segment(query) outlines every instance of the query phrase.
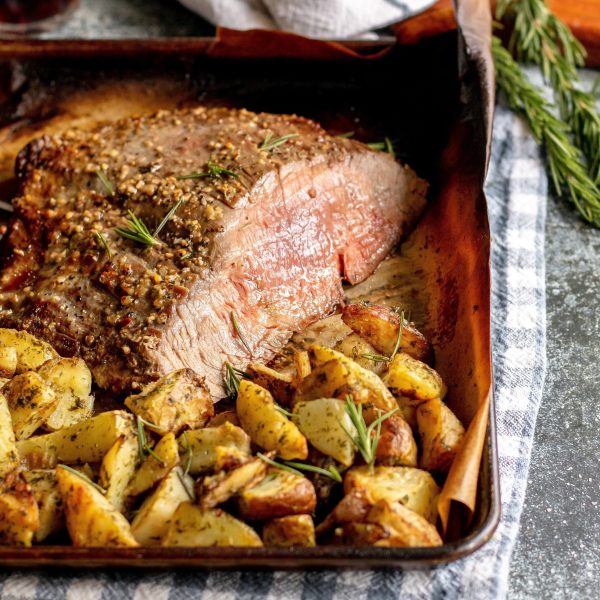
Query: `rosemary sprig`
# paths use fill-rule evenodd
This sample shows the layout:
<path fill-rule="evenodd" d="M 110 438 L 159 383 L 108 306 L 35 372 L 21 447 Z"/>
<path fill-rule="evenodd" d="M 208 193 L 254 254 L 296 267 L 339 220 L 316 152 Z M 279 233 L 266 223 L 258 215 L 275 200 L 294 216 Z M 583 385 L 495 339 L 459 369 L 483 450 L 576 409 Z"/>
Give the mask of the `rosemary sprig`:
<path fill-rule="evenodd" d="M 584 218 L 595 225 L 600 227 L 600 191 L 583 166 L 581 152 L 572 143 L 569 136 L 570 132 L 569 126 L 553 114 L 550 105 L 544 98 L 541 90 L 529 82 L 517 63 L 503 46 L 499 38 L 494 36 L 492 42 L 492 52 L 496 69 L 496 79 L 499 86 L 504 92 L 511 109 L 522 114 L 529 125 L 536 140 L 545 146 L 550 174 L 557 194 L 561 197 L 564 187 L 577 208 Z"/>
<path fill-rule="evenodd" d="M 102 184 L 110 195 L 113 195 L 115 192 L 114 187 L 103 170 L 96 170 L 96 174 Z"/>
<path fill-rule="evenodd" d="M 378 362 L 384 363 L 390 362 L 390 358 L 386 356 L 378 354 L 370 353 L 363 353 L 362 352 L 361 357 L 372 361 L 377 363 Z"/>
<path fill-rule="evenodd" d="M 193 457 L 193 453 L 191 445 L 187 436 L 187 430 L 183 434 L 185 442 L 186 448 L 186 461 L 184 471 L 184 476 L 188 475 L 191 467 Z"/>
<path fill-rule="evenodd" d="M 342 478 L 338 470 L 333 465 L 326 469 L 303 463 L 288 461 L 277 462 L 273 460 L 261 453 L 257 453 L 258 457 L 269 465 L 282 470 L 304 477 L 304 471 L 317 473 L 330 478 L 337 482 L 342 483 Z"/>
<path fill-rule="evenodd" d="M 158 426 L 147 421 L 138 415 L 137 418 L 137 432 L 138 446 L 140 461 L 143 461 L 148 454 L 153 457 L 161 466 L 165 466 L 164 462 L 148 444 L 145 430 L 145 426 L 159 430 Z"/>
<path fill-rule="evenodd" d="M 336 137 L 341 138 L 346 138 L 346 139 L 354 137 L 355 133 L 354 131 L 348 131 L 348 132 L 337 134 Z"/>
<path fill-rule="evenodd" d="M 176 473 L 179 479 L 181 484 L 189 498 L 192 503 L 195 499 L 195 497 L 193 492 L 189 487 L 187 482 L 185 478 L 185 474 L 182 475 L 181 471 L 180 470 L 176 468 Z"/>
<path fill-rule="evenodd" d="M 235 367 L 228 362 L 224 362 L 225 369 L 224 380 L 224 384 L 228 399 L 229 398 L 234 400 L 237 396 L 241 379 L 252 379 L 251 375 Z"/>
<path fill-rule="evenodd" d="M 180 180 L 204 178 L 209 177 L 219 179 L 224 179 L 224 176 L 235 177 L 235 178 L 240 177 L 238 173 L 232 170 L 223 167 L 213 161 L 211 156 L 208 161 L 206 167 L 206 171 L 200 172 L 193 172 L 177 177 Z"/>
<path fill-rule="evenodd" d="M 259 146 L 259 150 L 265 151 L 269 151 L 283 144 L 292 138 L 299 137 L 299 134 L 295 133 L 287 134 L 277 138 L 273 140 L 273 131 L 269 131 Z"/>
<path fill-rule="evenodd" d="M 274 408 L 284 416 L 291 418 L 294 416 L 292 412 L 288 411 L 282 407 L 276 404 Z"/>
<path fill-rule="evenodd" d="M 128 227 L 119 227 L 115 228 L 115 232 L 122 237 L 149 247 L 162 243 L 152 235 L 144 222 L 140 219 L 130 210 L 128 210 L 129 218 L 128 223 Z"/>
<path fill-rule="evenodd" d="M 366 425 L 362 411 L 362 406 L 355 404 L 351 395 L 346 396 L 346 411 L 357 432 L 356 438 L 342 425 L 346 434 L 352 441 L 361 454 L 370 471 L 373 468 L 376 457 L 376 453 L 381 434 L 381 426 L 383 422 L 397 412 L 399 409 L 397 408 L 379 416 L 368 426 Z"/>
<path fill-rule="evenodd" d="M 101 493 L 104 494 L 106 493 L 106 490 L 96 483 L 94 482 L 82 472 L 67 465 L 63 464 L 58 464 L 57 467 L 67 470 L 71 473 L 76 475 L 91 485 Z"/>
<path fill-rule="evenodd" d="M 230 316 L 233 328 L 235 333 L 250 355 L 252 351 L 241 332 L 238 320 L 234 311 L 230 311 Z"/>
<path fill-rule="evenodd" d="M 104 249 L 106 253 L 108 258 L 111 259 L 112 257 L 112 252 L 107 240 L 106 239 L 104 235 L 99 231 L 94 231 L 94 234 L 97 240 L 102 247 Z"/>

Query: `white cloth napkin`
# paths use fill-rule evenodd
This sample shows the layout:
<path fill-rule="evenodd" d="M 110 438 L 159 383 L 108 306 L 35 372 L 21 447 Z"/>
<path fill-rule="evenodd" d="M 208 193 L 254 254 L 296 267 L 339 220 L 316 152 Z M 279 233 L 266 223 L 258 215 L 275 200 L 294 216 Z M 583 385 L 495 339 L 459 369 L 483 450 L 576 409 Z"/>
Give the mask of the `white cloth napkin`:
<path fill-rule="evenodd" d="M 313 38 L 336 39 L 362 37 L 372 31 L 402 20 L 425 9 L 435 2 L 431 0 L 241 0 L 178 0 L 185 6 L 215 25 L 242 30 L 258 28 L 265 29 L 279 29 L 289 31 Z"/>

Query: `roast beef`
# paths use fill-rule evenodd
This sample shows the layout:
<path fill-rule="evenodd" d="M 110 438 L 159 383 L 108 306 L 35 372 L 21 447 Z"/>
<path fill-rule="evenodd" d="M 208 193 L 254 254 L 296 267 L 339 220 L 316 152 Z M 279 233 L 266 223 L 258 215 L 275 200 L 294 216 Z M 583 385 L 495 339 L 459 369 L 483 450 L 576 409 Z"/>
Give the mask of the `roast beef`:
<path fill-rule="evenodd" d="M 426 183 L 389 155 L 352 140 L 328 135 L 318 124 L 298 116 L 257 114 L 244 110 L 204 107 L 109 123 L 90 133 L 74 130 L 58 138 L 43 137 L 26 146 L 16 161 L 22 190 L 14 202 L 14 217 L 3 243 L 0 304 L 0 324 L 25 329 L 53 344 L 64 355 L 79 354 L 88 362 L 99 385 L 118 391 L 137 389 L 143 383 L 185 366 L 204 376 L 215 397 L 221 397 L 224 360 L 240 368 L 255 359 L 266 360 L 288 340 L 292 333 L 330 312 L 342 300 L 342 279 L 355 284 L 368 276 L 415 221 L 424 207 Z M 177 209 L 156 237 L 160 243 L 145 245 L 120 235 L 115 228 L 128 228 L 132 213 L 152 232 L 176 204 Z"/>

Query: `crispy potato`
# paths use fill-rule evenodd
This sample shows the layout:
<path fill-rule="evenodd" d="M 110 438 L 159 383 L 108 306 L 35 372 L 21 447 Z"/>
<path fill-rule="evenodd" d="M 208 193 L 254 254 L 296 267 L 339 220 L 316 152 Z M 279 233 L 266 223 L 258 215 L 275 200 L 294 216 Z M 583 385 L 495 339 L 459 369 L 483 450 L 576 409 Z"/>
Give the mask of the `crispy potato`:
<path fill-rule="evenodd" d="M 312 517 L 308 514 L 296 514 L 282 517 L 271 520 L 264 525 L 263 532 L 263 540 L 266 547 L 311 547 L 315 546 L 315 531 Z"/>
<path fill-rule="evenodd" d="M 188 502 L 181 503 L 172 518 L 171 522 L 162 542 L 163 546 L 203 547 L 222 546 L 242 546 L 259 547 L 263 545 L 261 540 L 257 533 L 249 526 L 220 509 L 211 509 L 205 510 Z"/>
<path fill-rule="evenodd" d="M 259 458 L 254 458 L 228 472 L 224 471 L 219 472 L 215 475 L 207 476 L 202 480 L 198 495 L 200 496 L 199 503 L 202 508 L 207 509 L 212 508 L 226 501 L 236 495 L 247 487 L 251 487 L 261 481 L 265 477 L 267 469 L 266 463 Z"/>
<path fill-rule="evenodd" d="M 279 469 L 271 468 L 261 482 L 253 486 L 246 487 L 240 494 L 239 503 L 240 514 L 244 519 L 260 520 L 298 514 L 312 514 L 316 506 L 316 494 L 313 484 L 305 477 Z"/>
<path fill-rule="evenodd" d="M 348 392 L 344 390 L 339 393 L 321 394 L 320 397 L 341 397 L 351 392 L 356 403 L 369 403 L 387 412 L 397 407 L 393 396 L 378 376 L 370 370 L 364 368 L 343 354 L 332 349 L 317 345 L 312 345 L 308 351 L 316 368 L 332 360 L 338 360 L 347 368 L 355 380 L 352 384 L 357 390 Z"/>
<path fill-rule="evenodd" d="M 376 460 L 378 464 L 393 466 L 402 466 L 417 467 L 417 446 L 411 429 L 409 425 L 400 414 L 396 413 L 384 420 L 381 426 L 381 432 L 376 452 Z"/>
<path fill-rule="evenodd" d="M 405 397 L 406 400 L 411 399 L 415 405 L 424 401 L 435 398 L 443 398 L 446 392 L 446 387 L 438 373 L 426 364 L 404 353 L 398 353 L 390 364 L 388 370 L 383 379 L 385 383 L 395 395 Z"/>
<path fill-rule="evenodd" d="M 83 360 L 78 358 L 61 358 L 48 361 L 41 366 L 37 372 L 51 387 L 58 398 L 56 407 L 46 420 L 44 426 L 47 430 L 53 431 L 73 425 L 92 416 L 94 403 L 94 399 L 91 394 L 92 376 L 90 371 Z"/>
<path fill-rule="evenodd" d="M 259 363 L 251 363 L 246 369 L 255 384 L 269 391 L 277 402 L 284 406 L 289 406 L 292 400 L 294 393 L 294 388 L 292 382 L 292 375 L 279 372 Z"/>
<path fill-rule="evenodd" d="M 58 485 L 63 501 L 67 528 L 74 546 L 84 547 L 121 546 L 135 547 L 139 545 L 133 537 L 129 523 L 121 513 L 117 510 L 105 496 L 82 477 L 61 467 L 57 467 L 56 474 Z"/>
<path fill-rule="evenodd" d="M 345 399 L 347 395 L 352 395 L 356 402 L 366 401 L 368 397 L 368 392 L 359 382 L 348 366 L 339 360 L 335 358 L 315 367 L 308 376 L 298 383 L 297 389 L 294 398 L 294 403 L 314 400 L 320 398 L 326 398 L 335 397 L 341 399 Z"/>
<path fill-rule="evenodd" d="M 58 401 L 54 390 L 44 381 L 40 375 L 32 371 L 28 371 L 14 377 L 3 389 L 11 414 L 13 429 L 17 440 L 25 439 L 31 436 L 54 411 Z"/>
<path fill-rule="evenodd" d="M 215 457 L 214 472 L 225 471 L 230 471 L 239 467 L 247 463 L 251 460 L 251 456 L 246 452 L 240 450 L 234 447 L 224 446 L 216 446 L 214 449 Z"/>
<path fill-rule="evenodd" d="M 316 533 L 320 535 L 328 531 L 337 525 L 342 524 L 356 522 L 363 522 L 374 503 L 368 488 L 354 488 L 348 491 L 332 511 L 316 528 Z"/>
<path fill-rule="evenodd" d="M 461 445 L 465 432 L 464 427 L 454 414 L 440 399 L 436 398 L 420 404 L 416 412 L 418 427 L 421 439 L 421 448 L 420 467 L 427 470 L 434 470 L 444 472 L 449 469 Z"/>
<path fill-rule="evenodd" d="M 0 545 L 19 546 L 31 546 L 34 535 L 40 524 L 38 507 L 31 488 L 21 477 L 11 477 L 10 481 L 6 481 L 4 488 L 0 493 Z"/>
<path fill-rule="evenodd" d="M 174 467 L 161 482 L 153 493 L 146 499 L 137 513 L 131 525 L 131 531 L 136 540 L 143 546 L 159 545 L 170 524 L 170 521 L 179 505 L 183 502 L 194 500 L 190 496 L 193 482 L 190 478 L 185 476 L 179 467 Z"/>
<path fill-rule="evenodd" d="M 305 459 L 309 453 L 306 439 L 294 423 L 279 411 L 271 394 L 266 390 L 248 380 L 241 380 L 236 405 L 236 409 L 242 426 L 254 443 L 266 450 L 272 450 L 285 459 Z"/>
<path fill-rule="evenodd" d="M 374 523 L 349 522 L 343 525 L 343 531 L 344 543 L 354 546 L 372 546 L 381 540 L 389 537 L 389 534 L 382 525 Z"/>
<path fill-rule="evenodd" d="M 57 482 L 55 470 L 32 470 L 23 472 L 23 477 L 30 486 L 36 502 L 37 502 L 39 514 L 39 525 L 36 530 L 34 536 L 34 540 L 39 543 L 43 541 L 49 536 L 62 530 L 65 526 L 64 512 L 62 504 L 62 499 Z"/>
<path fill-rule="evenodd" d="M 17 374 L 36 369 L 48 360 L 58 358 L 58 354 L 50 345 L 43 341 L 36 338 L 30 334 L 24 331 L 19 331 L 12 329 L 0 329 L 0 347 L 11 347 L 15 349 L 17 354 L 17 362 L 15 371 Z"/>
<path fill-rule="evenodd" d="M 344 491 L 346 495 L 354 489 L 365 490 L 373 501 L 386 500 L 392 503 L 399 502 L 422 516 L 430 522 L 435 523 L 437 516 L 437 501 L 440 491 L 433 477 L 427 472 L 419 469 L 408 467 L 396 467 L 376 466 L 371 473 L 367 467 L 356 467 L 349 470 L 346 474 L 344 480 Z"/>
<path fill-rule="evenodd" d="M 244 430 L 226 421 L 222 425 L 195 430 L 185 432 L 177 438 L 178 447 L 182 462 L 186 465 L 190 451 L 192 456 L 188 471 L 190 474 L 194 475 L 214 467 L 216 459 L 215 450 L 216 446 L 224 446 L 236 448 L 246 454 L 250 455 L 250 438 Z"/>
<path fill-rule="evenodd" d="M 18 361 L 16 348 L 9 346 L 4 346 L 0 345 L 0 378 L 4 378 L 9 379 L 13 377 L 15 373 Z"/>
<path fill-rule="evenodd" d="M 400 325 L 400 315 L 388 307 L 377 305 L 349 304 L 342 308 L 342 319 L 354 332 L 367 341 L 380 353 L 390 357 L 396 346 Z M 431 345 L 423 335 L 411 324 L 405 321 L 403 325 L 400 343 L 400 350 L 417 359 L 426 362 L 430 362 L 433 354 Z"/>
<path fill-rule="evenodd" d="M 162 434 L 172 431 L 176 433 L 185 428 L 193 429 L 203 427 L 214 414 L 213 402 L 204 381 L 197 377 L 190 369 L 181 369 L 172 372 L 159 380 L 146 386 L 140 394 L 129 396 L 125 401 L 125 405 L 136 415 L 155 425 L 158 431 Z"/>
<path fill-rule="evenodd" d="M 178 465 L 180 461 L 178 444 L 173 433 L 170 432 L 161 438 L 153 449 L 154 454 L 163 462 L 158 461 L 155 456 L 148 455 L 133 476 L 126 490 L 126 496 L 136 496 L 151 488 L 154 484 L 165 476 L 174 466 Z"/>
<path fill-rule="evenodd" d="M 384 361 L 373 360 L 367 357 L 379 354 L 371 344 L 356 333 L 352 333 L 341 340 L 334 346 L 334 350 L 342 353 L 349 358 L 353 360 L 362 367 L 379 375 L 384 371 L 386 365 Z"/>
<path fill-rule="evenodd" d="M 375 542 L 375 546 L 398 547 L 426 547 L 439 546 L 443 544 L 442 540 L 435 526 L 418 514 L 399 503 L 392 503 L 386 500 L 380 500 L 372 508 L 366 518 L 368 522 L 377 524 L 383 527 L 389 535 L 384 539 Z"/>
<path fill-rule="evenodd" d="M 4 477 L 19 466 L 19 455 L 17 449 L 13 428 L 11 416 L 6 398 L 0 392 L 0 478 Z"/>
<path fill-rule="evenodd" d="M 345 466 L 350 466 L 354 463 L 355 445 L 349 435 L 355 438 L 357 434 L 356 429 L 347 413 L 345 400 L 332 398 L 322 398 L 314 400 L 296 402 L 294 407 L 293 420 L 312 445 L 322 453 L 330 456 Z"/>
<path fill-rule="evenodd" d="M 415 404 L 414 398 L 409 398 L 402 396 L 398 396 L 396 399 L 399 409 L 400 413 L 404 419 L 410 426 L 414 432 L 417 428 L 417 424 L 416 411 L 418 404 Z"/>
<path fill-rule="evenodd" d="M 34 437 L 17 442 L 17 448 L 21 462 L 29 468 L 52 468 L 58 463 L 74 464 L 86 462 L 92 463 L 101 461 L 104 455 L 121 435 L 134 433 L 132 416 L 126 412 L 117 410 L 105 412 L 67 428 L 54 432 Z"/>
<path fill-rule="evenodd" d="M 212 417 L 207 424 L 206 427 L 218 427 L 226 422 L 239 427 L 239 420 L 237 414 L 234 410 L 226 410 L 219 413 Z"/>
<path fill-rule="evenodd" d="M 295 350 L 293 357 L 293 361 L 296 373 L 293 379 L 294 386 L 298 385 L 300 381 L 309 375 L 311 371 L 310 359 L 308 354 L 309 353 L 303 350 Z"/>
<path fill-rule="evenodd" d="M 114 443 L 105 455 L 100 466 L 99 479 L 99 483 L 106 491 L 105 497 L 110 501 L 116 509 L 122 512 L 125 506 L 126 490 L 128 485 L 135 473 L 139 458 L 138 439 L 132 435 L 121 435 Z"/>

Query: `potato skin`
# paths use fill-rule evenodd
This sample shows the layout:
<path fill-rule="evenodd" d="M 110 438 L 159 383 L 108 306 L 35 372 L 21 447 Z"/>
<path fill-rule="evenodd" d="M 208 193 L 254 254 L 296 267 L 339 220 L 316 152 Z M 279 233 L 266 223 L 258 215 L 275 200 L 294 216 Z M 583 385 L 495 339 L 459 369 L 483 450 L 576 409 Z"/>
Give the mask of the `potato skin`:
<path fill-rule="evenodd" d="M 432 471 L 445 472 L 449 470 L 455 458 L 464 437 L 465 431 L 463 426 L 451 410 L 438 398 L 423 403 L 418 406 L 416 414 L 418 427 L 421 438 L 421 447 L 420 468 Z"/>
<path fill-rule="evenodd" d="M 344 542 L 349 545 L 356 546 L 372 546 L 389 536 L 384 527 L 376 523 L 349 522 L 343 525 L 343 530 Z"/>
<path fill-rule="evenodd" d="M 342 319 L 353 331 L 371 344 L 379 353 L 390 356 L 395 348 L 398 336 L 400 324 L 400 315 L 386 306 L 378 305 L 349 304 L 342 308 Z M 431 362 L 433 355 L 431 344 L 412 324 L 404 322 L 400 344 L 400 350 L 419 360 L 427 363 Z"/>
<path fill-rule="evenodd" d="M 248 380 L 241 380 L 236 403 L 236 410 L 242 427 L 250 436 L 253 442 L 264 449 L 276 451 L 278 455 L 287 460 L 298 459 L 304 460 L 308 455 L 307 441 L 296 425 L 279 411 L 270 392 Z"/>
<path fill-rule="evenodd" d="M 398 353 L 389 365 L 387 372 L 383 378 L 384 382 L 396 396 L 401 396 L 417 405 L 424 401 L 436 398 L 443 398 L 446 392 L 446 387 L 438 373 L 426 364 L 404 353 Z"/>
<path fill-rule="evenodd" d="M 39 513 L 39 525 L 35 532 L 34 538 L 37 543 L 41 542 L 50 535 L 63 529 L 65 525 L 64 514 L 60 492 L 58 488 L 55 471 L 50 469 L 48 470 L 36 470 L 26 471 L 22 474 L 24 478 L 30 486 L 34 497 L 38 505 Z"/>
<path fill-rule="evenodd" d="M 263 530 L 263 540 L 266 547 L 312 547 L 316 545 L 314 524 L 311 516 L 307 514 L 285 516 L 274 519 L 265 524 Z"/>
<path fill-rule="evenodd" d="M 19 458 L 13 428 L 11 416 L 6 398 L 0 393 L 0 478 L 4 477 L 19 466 Z"/>
<path fill-rule="evenodd" d="M 313 484 L 306 478 L 278 469 L 269 469 L 266 477 L 259 483 L 242 491 L 239 500 L 240 515 L 245 519 L 260 520 L 298 514 L 312 514 L 316 506 L 316 494 Z"/>
<path fill-rule="evenodd" d="M 277 402 L 283 406 L 290 406 L 294 393 L 294 388 L 292 382 L 292 376 L 288 374 L 279 372 L 259 363 L 252 363 L 245 369 L 251 376 L 254 383 L 268 390 Z"/>
<path fill-rule="evenodd" d="M 366 356 L 379 354 L 375 348 L 365 339 L 355 333 L 352 333 L 338 342 L 334 347 L 335 350 L 341 352 L 349 358 L 353 360 L 362 367 L 371 371 L 379 375 L 385 370 L 385 362 L 371 360 Z"/>
<path fill-rule="evenodd" d="M 417 446 L 410 427 L 403 417 L 398 414 L 394 414 L 382 422 L 381 433 L 376 453 L 376 463 L 391 466 L 402 466 L 417 467 Z"/>
<path fill-rule="evenodd" d="M 4 483 L 4 488 L 0 493 L 0 545 L 19 546 L 31 546 L 34 535 L 40 525 L 38 504 L 35 500 L 31 487 L 20 477 L 10 475 Z"/>

